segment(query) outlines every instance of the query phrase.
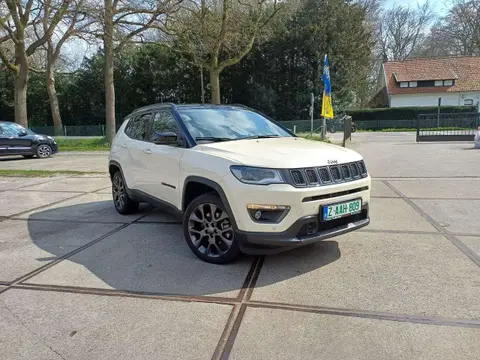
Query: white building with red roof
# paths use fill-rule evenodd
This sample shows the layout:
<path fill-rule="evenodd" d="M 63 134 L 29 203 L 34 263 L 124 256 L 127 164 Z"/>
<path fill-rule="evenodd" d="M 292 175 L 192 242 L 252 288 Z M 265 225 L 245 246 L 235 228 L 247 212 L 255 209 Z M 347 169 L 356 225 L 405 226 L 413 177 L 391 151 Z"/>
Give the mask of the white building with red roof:
<path fill-rule="evenodd" d="M 477 106 L 480 102 L 480 57 L 466 56 L 462 57 L 427 58 L 411 59 L 401 61 L 388 61 L 383 63 L 378 83 L 379 87 L 378 93 L 370 102 L 371 106 L 385 105 L 391 107 L 416 107 L 437 106 L 440 98 L 441 106 Z"/>

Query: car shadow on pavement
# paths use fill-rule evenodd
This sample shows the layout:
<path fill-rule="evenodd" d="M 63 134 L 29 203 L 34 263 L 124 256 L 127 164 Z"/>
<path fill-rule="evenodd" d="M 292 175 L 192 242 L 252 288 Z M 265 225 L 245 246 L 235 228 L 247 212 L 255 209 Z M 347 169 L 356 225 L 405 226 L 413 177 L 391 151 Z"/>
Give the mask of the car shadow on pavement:
<path fill-rule="evenodd" d="M 195 295 L 210 295 L 235 297 L 245 280 L 254 258 L 244 254 L 231 264 L 225 265 L 215 265 L 206 263 L 200 260 L 191 252 L 184 239 L 182 226 L 177 223 L 155 222 L 173 219 L 156 210 L 151 214 L 117 231 L 27 281 L 28 283 L 113 289 L 149 293 Z M 135 221 L 135 217 L 130 216 L 124 217 L 116 213 L 111 201 L 99 201 L 50 209 L 33 213 L 28 219 L 28 229 L 31 240 L 36 246 L 52 255 L 42 258 L 47 261 L 56 259 L 96 238 L 75 242 L 75 234 L 87 231 L 86 227 L 98 229 L 98 239 L 112 229 L 120 227 L 120 223 L 94 223 L 102 221 L 123 222 Z M 337 241 L 325 241 L 320 243 L 303 247 L 267 257 L 265 266 L 270 266 L 270 258 L 277 265 L 281 264 L 271 277 L 262 279 L 262 286 L 292 278 L 325 266 L 339 259 L 341 255 Z M 50 229 L 46 235 L 46 225 Z"/>

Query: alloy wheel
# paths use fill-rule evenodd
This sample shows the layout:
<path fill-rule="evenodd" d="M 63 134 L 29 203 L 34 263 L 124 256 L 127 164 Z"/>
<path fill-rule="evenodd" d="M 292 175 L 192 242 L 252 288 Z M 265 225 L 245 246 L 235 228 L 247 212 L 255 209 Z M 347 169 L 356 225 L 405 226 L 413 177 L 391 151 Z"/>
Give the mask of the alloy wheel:
<path fill-rule="evenodd" d="M 219 206 L 212 203 L 204 203 L 197 206 L 191 213 L 188 220 L 188 230 L 191 242 L 201 253 L 209 257 L 220 257 L 229 251 L 233 243 L 234 237 L 234 231 L 230 220 L 225 210 Z"/>
<path fill-rule="evenodd" d="M 37 153 L 38 157 L 43 158 L 47 158 L 52 154 L 52 150 L 50 146 L 46 145 L 40 145 L 37 150 Z"/>
<path fill-rule="evenodd" d="M 113 199 L 114 203 L 118 210 L 119 209 L 123 209 L 125 205 L 125 187 L 123 181 L 120 174 L 117 172 L 114 176 L 112 184 L 112 191 Z"/>

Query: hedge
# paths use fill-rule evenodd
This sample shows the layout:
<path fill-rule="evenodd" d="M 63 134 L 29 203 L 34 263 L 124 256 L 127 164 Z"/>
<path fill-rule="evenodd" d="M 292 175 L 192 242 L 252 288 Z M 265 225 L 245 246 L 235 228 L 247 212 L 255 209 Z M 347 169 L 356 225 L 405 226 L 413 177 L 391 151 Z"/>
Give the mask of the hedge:
<path fill-rule="evenodd" d="M 348 110 L 346 113 L 351 116 L 353 121 L 372 120 L 409 120 L 416 119 L 418 114 L 429 114 L 438 112 L 438 107 L 404 107 L 400 108 L 384 108 L 368 109 Z M 476 106 L 443 106 L 439 108 L 441 113 L 477 112 Z"/>

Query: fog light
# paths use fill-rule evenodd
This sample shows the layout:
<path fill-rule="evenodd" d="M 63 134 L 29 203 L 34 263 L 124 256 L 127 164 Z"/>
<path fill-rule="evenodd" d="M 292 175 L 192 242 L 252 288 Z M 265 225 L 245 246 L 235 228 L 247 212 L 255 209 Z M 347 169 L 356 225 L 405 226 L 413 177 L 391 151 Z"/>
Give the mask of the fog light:
<path fill-rule="evenodd" d="M 249 213 L 251 217 L 255 222 L 266 223 L 279 223 L 288 213 L 290 209 L 290 206 L 282 205 L 274 205 L 252 204 L 248 204 L 247 207 Z"/>

